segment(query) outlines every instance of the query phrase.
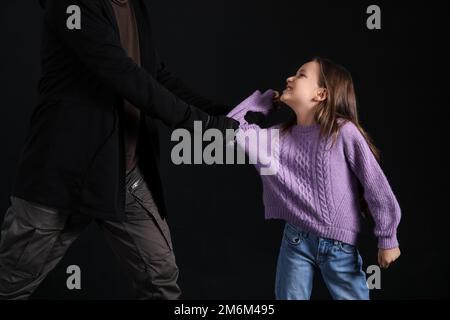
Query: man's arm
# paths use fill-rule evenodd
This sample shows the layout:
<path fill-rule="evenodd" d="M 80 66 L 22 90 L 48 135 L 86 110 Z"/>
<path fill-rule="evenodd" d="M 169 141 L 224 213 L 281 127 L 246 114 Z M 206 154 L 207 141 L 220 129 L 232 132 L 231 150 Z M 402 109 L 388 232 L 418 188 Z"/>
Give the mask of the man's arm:
<path fill-rule="evenodd" d="M 171 127 L 183 127 L 193 130 L 193 120 L 203 121 L 205 128 L 214 126 L 222 130 L 221 126 L 228 127 L 236 124 L 227 119 L 219 119 L 211 117 L 199 109 L 187 103 L 172 93 L 142 68 L 137 65 L 126 53 L 113 29 L 112 25 L 102 13 L 101 2 L 92 0 L 48 0 L 45 16 L 45 21 L 48 26 L 61 40 L 80 60 L 92 72 L 109 85 L 122 97 L 127 100 L 150 116 L 160 119 L 167 125 Z M 66 27 L 67 9 L 71 5 L 78 5 L 81 10 L 81 29 L 70 30 Z"/>
<path fill-rule="evenodd" d="M 205 97 L 200 95 L 184 83 L 181 79 L 177 77 L 169 70 L 164 62 L 157 53 L 157 60 L 158 64 L 157 75 L 157 80 L 169 90 L 180 98 L 187 103 L 194 105 L 200 109 L 211 115 L 224 115 L 231 111 L 231 109 L 234 107 L 223 104 L 215 103 L 215 102 Z"/>

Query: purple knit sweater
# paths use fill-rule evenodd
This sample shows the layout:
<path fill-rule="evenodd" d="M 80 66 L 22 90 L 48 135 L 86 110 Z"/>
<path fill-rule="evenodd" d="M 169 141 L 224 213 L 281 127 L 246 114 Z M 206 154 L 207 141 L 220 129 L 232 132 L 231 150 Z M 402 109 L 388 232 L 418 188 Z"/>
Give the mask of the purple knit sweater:
<path fill-rule="evenodd" d="M 397 247 L 398 243 L 396 234 L 401 214 L 399 205 L 387 179 L 358 128 L 349 121 L 340 120 L 342 124 L 335 145 L 330 149 L 332 139 L 319 136 L 320 125 L 303 126 L 297 124 L 289 131 L 279 136 L 278 143 L 271 146 L 280 149 L 274 156 L 279 165 L 275 175 L 261 175 L 263 186 L 263 198 L 266 219 L 282 219 L 317 235 L 355 245 L 361 226 L 361 216 L 357 188 L 359 180 L 364 189 L 364 196 L 375 222 L 374 234 L 378 239 L 378 247 L 385 249 Z M 240 135 L 250 129 L 259 131 L 279 129 L 260 129 L 257 125 L 248 125 L 244 118 L 247 111 L 258 111 L 267 114 L 271 107 L 273 91 L 269 90 L 264 93 L 256 91 L 230 112 L 229 116 L 241 122 Z M 249 151 L 248 145 L 245 150 Z M 260 168 L 260 164 L 255 165 Z"/>

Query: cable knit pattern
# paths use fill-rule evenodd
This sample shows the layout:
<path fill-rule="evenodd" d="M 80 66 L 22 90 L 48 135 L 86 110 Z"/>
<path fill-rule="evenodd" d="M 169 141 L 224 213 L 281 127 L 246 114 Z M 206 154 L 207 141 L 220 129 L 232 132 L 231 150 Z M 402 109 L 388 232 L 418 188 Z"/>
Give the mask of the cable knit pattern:
<path fill-rule="evenodd" d="M 401 215 L 400 207 L 387 179 L 364 138 L 355 125 L 349 121 L 339 120 L 341 125 L 335 145 L 331 148 L 331 138 L 320 137 L 320 125 L 303 126 L 295 124 L 290 131 L 280 135 L 280 142 L 275 146 L 281 149 L 275 153 L 274 159 L 279 165 L 278 170 L 272 175 L 262 175 L 263 189 L 263 197 L 266 219 L 282 219 L 317 235 L 355 245 L 361 228 L 361 216 L 358 198 L 358 181 L 363 185 L 365 198 L 375 222 L 374 234 L 378 239 L 378 247 L 384 249 L 398 247 L 397 230 Z M 258 111 L 267 114 L 272 106 L 273 90 L 268 90 L 263 93 L 256 91 L 231 111 L 228 115 L 241 123 L 238 135 L 250 129 L 261 131 L 277 130 L 280 128 L 263 129 L 247 123 L 244 118 L 247 111 Z M 259 169 L 261 164 L 255 164 Z M 243 148 L 249 147 L 243 144 Z"/>
<path fill-rule="evenodd" d="M 319 143 L 319 148 L 320 152 L 317 152 L 316 166 L 317 176 L 318 181 L 327 181 L 328 177 L 327 173 L 328 165 L 328 161 L 329 157 L 323 151 L 325 147 L 324 138 Z M 327 194 L 330 192 L 327 189 L 328 184 L 324 183 L 318 183 L 318 196 L 320 208 L 320 211 L 324 219 L 327 223 L 331 223 L 328 213 L 329 211 L 329 207 L 327 201 Z"/>

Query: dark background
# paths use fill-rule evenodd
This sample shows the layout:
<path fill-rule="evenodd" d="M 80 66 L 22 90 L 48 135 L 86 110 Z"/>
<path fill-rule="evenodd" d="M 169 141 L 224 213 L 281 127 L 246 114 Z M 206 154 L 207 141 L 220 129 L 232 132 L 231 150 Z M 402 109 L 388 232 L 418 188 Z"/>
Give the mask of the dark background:
<path fill-rule="evenodd" d="M 435 93 L 436 69 L 441 65 L 434 57 L 432 10 L 440 10 L 438 5 L 430 2 L 364 1 L 310 1 L 266 0 L 262 1 L 206 0 L 177 1 L 173 0 L 153 0 L 153 24 L 160 52 L 171 70 L 200 93 L 234 106 L 257 89 L 281 88 L 287 76 L 291 75 L 310 57 L 318 55 L 330 58 L 346 66 L 354 76 L 359 104 L 359 112 L 362 125 L 371 135 L 382 154 L 382 166 L 400 203 L 403 215 L 398 234 L 402 256 L 390 269 L 382 272 L 382 290 L 372 290 L 372 299 L 450 298 L 449 270 L 448 195 L 448 160 L 441 122 L 444 106 L 436 103 L 446 92 Z M 186 299 L 272 299 L 276 260 L 283 226 L 281 221 L 264 221 L 260 178 L 252 165 L 206 166 L 175 166 L 170 163 L 170 132 L 162 127 L 162 176 L 166 191 L 170 222 L 180 273 L 179 283 Z M 31 111 L 36 103 L 42 14 L 37 0 L 2 0 L 0 6 L 0 175 L 0 220 L 8 207 L 13 170 L 23 143 Z M 33 296 L 38 299 L 128 299 L 134 296 L 129 280 L 121 271 L 97 227 L 94 223 L 73 245 L 54 272 L 50 274 Z M 69 291 L 66 287 L 66 267 L 72 264 L 80 265 L 82 272 L 82 290 Z M 365 235 L 359 248 L 366 266 L 376 263 L 376 242 L 372 235 Z M 366 8 L 371 4 L 380 5 L 382 14 L 382 30 L 367 30 L 366 25 Z M 318 273 L 313 294 L 314 299 L 329 298 L 328 293 Z"/>

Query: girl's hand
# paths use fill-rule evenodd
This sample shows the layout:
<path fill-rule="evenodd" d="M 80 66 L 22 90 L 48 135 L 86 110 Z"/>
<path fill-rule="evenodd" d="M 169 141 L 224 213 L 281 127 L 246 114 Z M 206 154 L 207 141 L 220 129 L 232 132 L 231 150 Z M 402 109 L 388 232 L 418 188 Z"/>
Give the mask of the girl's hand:
<path fill-rule="evenodd" d="M 397 246 L 396 248 L 388 249 L 379 249 L 378 252 L 378 263 L 381 268 L 386 269 L 388 268 L 390 264 L 396 260 L 397 260 L 401 253 L 399 248 Z"/>

